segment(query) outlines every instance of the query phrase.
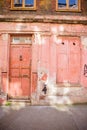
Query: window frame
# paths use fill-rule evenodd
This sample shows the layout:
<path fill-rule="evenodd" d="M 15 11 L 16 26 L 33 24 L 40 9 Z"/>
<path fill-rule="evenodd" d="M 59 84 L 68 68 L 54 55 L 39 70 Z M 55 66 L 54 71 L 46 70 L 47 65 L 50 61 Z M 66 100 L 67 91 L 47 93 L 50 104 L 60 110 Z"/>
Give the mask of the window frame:
<path fill-rule="evenodd" d="M 25 3 L 24 2 L 26 0 L 23 0 L 23 4 L 21 7 L 15 7 L 14 4 L 14 0 L 11 0 L 11 10 L 36 10 L 36 0 L 34 0 L 34 5 L 31 7 L 25 7 Z"/>
<path fill-rule="evenodd" d="M 62 11 L 67 12 L 65 11 L 69 12 L 67 11 L 72 12 L 81 12 L 81 0 L 78 0 L 78 8 L 76 9 L 70 9 L 69 6 L 69 0 L 66 0 L 66 8 L 59 8 L 58 5 L 58 0 L 56 0 L 56 11 Z"/>

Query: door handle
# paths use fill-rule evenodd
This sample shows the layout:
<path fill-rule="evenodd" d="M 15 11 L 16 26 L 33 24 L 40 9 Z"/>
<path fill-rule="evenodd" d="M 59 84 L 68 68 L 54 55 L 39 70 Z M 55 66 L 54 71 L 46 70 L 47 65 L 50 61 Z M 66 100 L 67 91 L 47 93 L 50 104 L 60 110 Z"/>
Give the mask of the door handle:
<path fill-rule="evenodd" d="M 20 55 L 19 60 L 22 61 L 23 59 L 22 60 L 22 55 Z"/>

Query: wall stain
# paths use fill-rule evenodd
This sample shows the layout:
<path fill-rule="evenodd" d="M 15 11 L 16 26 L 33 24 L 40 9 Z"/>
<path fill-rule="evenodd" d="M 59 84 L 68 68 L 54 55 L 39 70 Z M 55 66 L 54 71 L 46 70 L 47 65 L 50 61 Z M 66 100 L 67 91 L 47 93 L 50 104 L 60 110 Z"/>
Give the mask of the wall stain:
<path fill-rule="evenodd" d="M 84 67 L 84 76 L 87 77 L 87 64 L 85 64 Z"/>

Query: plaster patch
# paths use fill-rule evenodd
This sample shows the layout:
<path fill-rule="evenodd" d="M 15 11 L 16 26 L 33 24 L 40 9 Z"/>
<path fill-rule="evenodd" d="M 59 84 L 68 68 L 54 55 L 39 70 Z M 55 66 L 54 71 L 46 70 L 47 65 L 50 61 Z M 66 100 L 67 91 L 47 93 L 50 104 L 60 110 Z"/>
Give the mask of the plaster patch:
<path fill-rule="evenodd" d="M 2 39 L 5 40 L 3 41 L 8 40 L 8 34 L 2 34 Z"/>
<path fill-rule="evenodd" d="M 86 48 L 87 50 L 87 37 L 83 36 L 81 38 L 81 42 L 85 49 Z"/>

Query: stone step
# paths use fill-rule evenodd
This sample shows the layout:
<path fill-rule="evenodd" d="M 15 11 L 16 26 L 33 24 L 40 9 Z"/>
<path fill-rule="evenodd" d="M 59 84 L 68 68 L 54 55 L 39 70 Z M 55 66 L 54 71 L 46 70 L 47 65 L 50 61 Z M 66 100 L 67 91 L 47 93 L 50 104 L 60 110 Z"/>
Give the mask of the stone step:
<path fill-rule="evenodd" d="M 24 100 L 26 99 L 19 99 L 21 100 L 17 99 L 10 99 L 6 101 L 9 102 L 10 102 L 11 105 L 30 105 L 31 104 L 31 100 L 29 99 Z"/>
<path fill-rule="evenodd" d="M 10 99 L 7 101 L 14 102 L 30 102 L 30 99 Z"/>

